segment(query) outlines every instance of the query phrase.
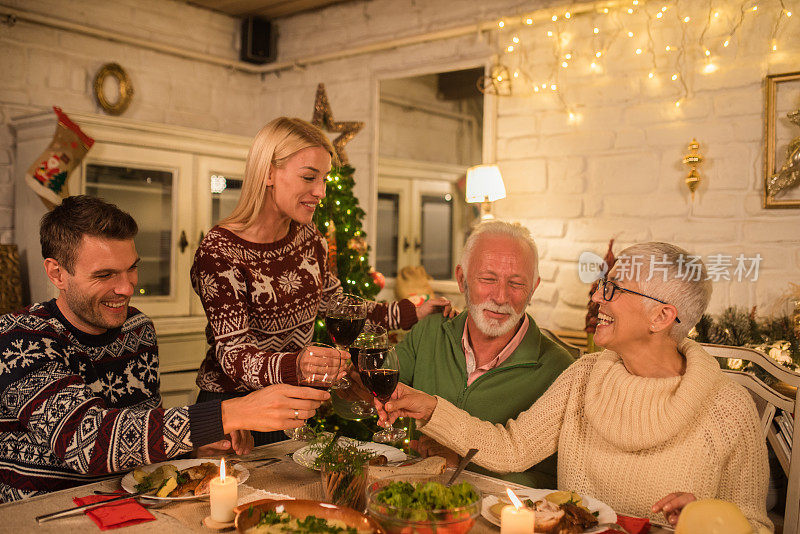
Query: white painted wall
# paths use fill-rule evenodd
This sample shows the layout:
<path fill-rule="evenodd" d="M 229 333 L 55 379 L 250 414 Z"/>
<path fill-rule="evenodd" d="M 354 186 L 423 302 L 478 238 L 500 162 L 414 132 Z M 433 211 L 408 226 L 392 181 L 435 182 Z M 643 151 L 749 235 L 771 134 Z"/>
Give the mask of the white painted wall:
<path fill-rule="evenodd" d="M 437 98 L 437 74 L 385 80 L 380 83 L 381 99 L 379 113 L 379 156 L 429 162 L 468 166 L 480 163 L 482 117 L 470 110 L 468 101 L 446 101 Z M 443 111 L 451 115 L 435 113 L 430 110 Z"/>
<path fill-rule="evenodd" d="M 646 239 L 670 240 L 701 254 L 763 254 L 761 278 L 752 284 L 717 283 L 712 308 L 717 311 L 729 304 L 769 306 L 800 273 L 800 210 L 763 210 L 760 206 L 763 129 L 763 78 L 766 74 L 799 70 L 800 42 L 796 39 L 800 9 L 797 0 L 785 2 L 796 13 L 782 31 L 779 51 L 771 54 L 768 43 L 775 16 L 747 17 L 734 45 L 722 53 L 717 74 L 701 75 L 704 58 L 694 53 L 684 58 L 691 94 L 678 110 L 673 103 L 678 94 L 666 76 L 674 70 L 674 59 L 657 56 L 658 84 L 647 83 L 648 60 L 634 56 L 629 39 L 621 34 L 605 53 L 604 74 L 589 74 L 587 56 L 593 45 L 592 18 L 578 17 L 562 28 L 578 57 L 571 68 L 558 73 L 564 97 L 583 116 L 580 122 L 568 123 L 558 99 L 533 95 L 498 99 L 495 109 L 489 102 L 484 157 L 501 163 L 510 196 L 495 207 L 500 217 L 521 221 L 533 230 L 541 247 L 543 282 L 535 297 L 536 318 L 549 327 L 581 328 L 587 288 L 576 280 L 575 261 L 583 249 L 604 253 L 608 238 L 616 236 L 620 245 Z M 20 22 L 15 28 L 0 27 L 0 156 L 0 241 L 13 241 L 10 168 L 13 163 L 13 138 L 7 127 L 9 117 L 59 104 L 66 110 L 98 111 L 91 94 L 91 77 L 104 62 L 118 61 L 131 73 L 137 93 L 125 117 L 251 135 L 266 121 L 281 114 L 310 119 L 317 83 L 325 82 L 336 120 L 363 120 L 367 125 L 347 147 L 351 162 L 356 168 L 357 194 L 368 212 L 373 212 L 378 80 L 491 64 L 499 36 L 477 34 L 311 65 L 288 72 L 259 77 Z M 374 0 L 345 4 L 279 21 L 279 60 L 522 13 L 518 1 L 438 0 Z M 238 24 L 231 18 L 168 0 L 12 1 L 12 6 L 235 59 Z M 521 37 L 532 48 L 520 65 L 535 74 L 552 71 L 553 52 L 540 24 Z M 704 181 L 693 206 L 682 181 L 687 169 L 680 162 L 692 137 L 702 143 Z M 673 14 L 653 34 L 654 43 L 681 42 L 681 23 Z M 642 17 L 620 18 L 639 36 L 646 35 Z M 740 3 L 716 1 L 728 21 Z M 703 7 L 680 3 L 694 19 L 707 16 Z M 767 1 L 760 11 L 775 14 L 775 6 Z M 367 229 L 375 226 L 374 213 L 369 215 Z M 511 33 L 499 35 L 501 46 Z"/>

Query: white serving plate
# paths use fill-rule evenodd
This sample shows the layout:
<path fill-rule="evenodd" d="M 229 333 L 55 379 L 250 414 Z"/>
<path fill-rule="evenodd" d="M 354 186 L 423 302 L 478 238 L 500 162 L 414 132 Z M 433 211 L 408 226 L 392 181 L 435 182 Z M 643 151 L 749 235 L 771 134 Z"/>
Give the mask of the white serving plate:
<path fill-rule="evenodd" d="M 617 519 L 617 515 L 610 506 L 601 501 L 589 496 L 581 495 L 584 505 L 592 512 L 598 512 L 597 518 L 599 523 L 616 523 Z M 490 522 L 499 527 L 501 519 L 490 510 L 491 507 L 501 501 L 496 495 L 484 495 L 482 506 L 481 515 Z M 524 490 L 515 490 L 515 493 L 520 500 L 530 499 L 536 501 L 543 499 L 555 490 L 547 489 L 526 489 Z M 584 530 L 584 534 L 588 534 L 607 531 L 607 527 L 595 528 Z"/>
<path fill-rule="evenodd" d="M 346 440 L 356 443 L 359 449 L 375 452 L 376 455 L 384 455 L 388 462 L 400 462 L 407 459 L 407 455 L 399 449 L 385 444 L 370 442 L 360 442 L 342 436 L 338 441 L 342 442 Z M 309 445 L 294 452 L 292 457 L 295 462 L 307 468 L 317 470 L 314 466 L 314 462 L 318 455 L 316 451 L 310 449 Z"/>
<path fill-rule="evenodd" d="M 219 465 L 220 459 L 199 458 L 198 459 L 174 460 L 143 466 L 140 468 L 149 473 L 163 465 L 174 465 L 179 471 L 185 469 L 205 463 L 214 463 Z M 124 490 L 130 493 L 136 493 L 135 487 L 137 483 L 131 471 L 121 479 L 121 485 Z M 232 475 L 236 476 L 239 486 L 249 478 L 249 470 L 240 464 L 235 464 Z M 191 495 L 176 497 L 158 497 L 154 495 L 143 497 L 148 499 L 173 501 L 192 500 L 209 496 L 206 494 L 197 496 Z"/>

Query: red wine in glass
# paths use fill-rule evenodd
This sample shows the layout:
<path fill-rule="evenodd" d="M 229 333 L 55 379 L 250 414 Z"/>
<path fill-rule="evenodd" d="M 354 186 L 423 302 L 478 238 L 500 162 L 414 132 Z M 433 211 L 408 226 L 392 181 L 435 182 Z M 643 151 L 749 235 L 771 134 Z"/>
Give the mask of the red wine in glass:
<path fill-rule="evenodd" d="M 364 384 L 371 392 L 374 396 L 384 403 L 388 401 L 396 388 L 399 380 L 399 371 L 390 369 L 371 369 L 360 371 L 360 376 Z"/>
<path fill-rule="evenodd" d="M 385 404 L 391 397 L 398 384 L 400 363 L 395 347 L 380 349 L 369 354 L 364 350 L 359 351 L 359 373 L 364 385 L 380 402 Z M 373 441 L 381 443 L 393 442 L 406 438 L 405 430 L 389 427 L 373 434 Z"/>
<path fill-rule="evenodd" d="M 325 320 L 328 333 L 335 344 L 340 347 L 346 347 L 352 344 L 363 328 L 367 318 L 361 318 L 334 316 L 326 316 Z"/>

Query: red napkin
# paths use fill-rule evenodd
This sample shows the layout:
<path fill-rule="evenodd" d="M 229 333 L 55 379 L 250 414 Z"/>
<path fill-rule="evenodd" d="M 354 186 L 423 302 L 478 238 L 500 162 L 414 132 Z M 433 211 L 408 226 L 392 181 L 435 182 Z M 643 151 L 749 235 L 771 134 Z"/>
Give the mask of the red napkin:
<path fill-rule="evenodd" d="M 133 499 L 128 499 L 115 502 L 106 506 L 95 508 L 85 512 L 98 526 L 102 530 L 108 530 L 137 524 L 148 521 L 155 520 L 154 516 L 142 506 Z M 112 495 L 90 495 L 82 498 L 73 498 L 73 502 L 79 506 L 101 502 L 115 497 Z"/>
<path fill-rule="evenodd" d="M 618 513 L 616 523 L 623 527 L 631 534 L 645 534 L 649 532 L 650 528 L 650 521 L 646 518 L 631 517 L 620 515 Z M 610 529 L 604 532 L 603 534 L 613 533 L 624 534 L 616 530 Z"/>

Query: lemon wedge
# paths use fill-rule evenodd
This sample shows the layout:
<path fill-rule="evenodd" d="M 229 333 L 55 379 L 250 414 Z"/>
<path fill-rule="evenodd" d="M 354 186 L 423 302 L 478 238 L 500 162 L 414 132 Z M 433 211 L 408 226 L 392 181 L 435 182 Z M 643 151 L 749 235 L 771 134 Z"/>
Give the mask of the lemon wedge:
<path fill-rule="evenodd" d="M 582 499 L 580 495 L 574 492 L 568 491 L 556 491 L 545 496 L 546 500 L 558 506 L 571 501 L 574 505 L 581 506 L 582 504 Z"/>

